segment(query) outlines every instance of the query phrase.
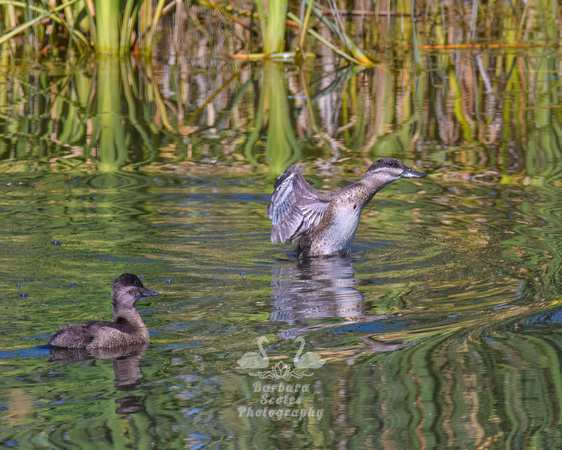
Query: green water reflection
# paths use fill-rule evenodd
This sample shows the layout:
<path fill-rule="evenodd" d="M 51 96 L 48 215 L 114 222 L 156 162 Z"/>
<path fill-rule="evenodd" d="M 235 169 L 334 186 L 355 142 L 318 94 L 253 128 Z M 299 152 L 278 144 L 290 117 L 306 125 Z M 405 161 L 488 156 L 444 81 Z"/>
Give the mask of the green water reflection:
<path fill-rule="evenodd" d="M 329 58 L 301 70 L 280 65 L 252 66 L 209 61 L 207 67 L 194 67 L 184 62 L 147 68 L 137 62 L 110 61 L 46 69 L 2 66 L 0 118 L 0 443 L 5 446 L 106 448 L 175 448 L 207 445 L 249 447 L 424 447 L 527 446 L 555 448 L 561 445 L 560 307 L 559 296 L 562 225 L 558 53 L 550 50 L 541 55 L 509 54 L 423 54 L 427 69 L 416 77 L 408 64 L 362 70 L 339 70 Z M 395 183 L 382 190 L 364 211 L 351 256 L 299 263 L 287 253 L 291 247 L 270 244 L 266 210 L 273 178 L 292 162 L 300 161 L 307 178 L 317 188 L 339 188 L 359 178 L 370 160 L 392 155 L 431 175 L 423 180 Z M 138 308 L 152 334 L 150 347 L 125 354 L 98 354 L 96 359 L 62 355 L 42 346 L 49 334 L 65 321 L 108 320 L 110 281 L 123 271 L 146 276 L 146 285 L 161 292 L 160 298 L 139 301 Z M 236 363 L 246 352 L 258 352 L 257 338 L 266 336 L 269 367 L 293 367 L 301 335 L 305 340 L 304 352 L 317 353 L 326 363 L 303 378 L 261 378 Z M 293 403 L 263 393 L 262 386 L 281 384 L 302 390 Z M 249 414 L 266 408 L 297 411 L 298 417 L 278 419 Z"/>

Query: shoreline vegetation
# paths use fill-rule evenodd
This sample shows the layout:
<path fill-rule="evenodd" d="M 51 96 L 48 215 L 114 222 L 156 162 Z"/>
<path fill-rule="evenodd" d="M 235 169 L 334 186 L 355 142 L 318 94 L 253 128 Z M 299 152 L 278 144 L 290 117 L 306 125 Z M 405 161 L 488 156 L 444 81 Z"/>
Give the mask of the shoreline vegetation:
<path fill-rule="evenodd" d="M 369 66 L 380 62 L 376 56 L 390 47 L 412 51 L 416 64 L 420 64 L 419 50 L 445 49 L 522 48 L 530 46 L 559 46 L 562 32 L 562 6 L 556 1 L 519 2 L 516 6 L 512 2 L 442 1 L 438 2 L 406 0 L 374 2 L 372 9 L 363 9 L 360 2 L 308 1 L 295 5 L 283 0 L 260 0 L 238 4 L 234 8 L 229 2 L 152 0 L 55 0 L 48 2 L 0 0 L 0 47 L 14 57 L 60 57 L 65 54 L 96 54 L 96 56 L 138 54 L 150 58 L 159 42 L 165 44 L 160 50 L 168 54 L 185 54 L 186 41 L 196 48 L 198 40 L 213 47 L 223 42 L 222 54 L 238 59 L 281 59 L 302 63 L 305 59 L 317 57 L 328 49 L 342 58 L 342 63 Z M 170 39 L 165 39 L 165 34 L 171 34 Z"/>
<path fill-rule="evenodd" d="M 73 0 L 44 3 L 0 0 L 1 22 L 0 45 L 0 172 L 11 173 L 31 171 L 80 173 L 95 177 L 100 185 L 111 186 L 134 171 L 188 173 L 226 168 L 233 173 L 257 172 L 272 180 L 290 164 L 303 159 L 320 161 L 326 170 L 356 171 L 349 159 L 363 158 L 368 162 L 385 156 L 442 161 L 449 158 L 461 177 L 473 176 L 461 170 L 469 161 L 489 161 L 489 169 L 505 183 L 532 183 L 538 165 L 560 153 L 557 142 L 562 142 L 562 117 L 560 93 L 562 6 L 556 2 L 521 3 L 514 7 L 510 2 L 378 2 L 367 11 L 359 3 L 305 2 L 299 6 L 264 2 L 239 4 L 237 10 L 226 4 L 205 2 Z M 267 7 L 287 12 L 271 16 Z"/>

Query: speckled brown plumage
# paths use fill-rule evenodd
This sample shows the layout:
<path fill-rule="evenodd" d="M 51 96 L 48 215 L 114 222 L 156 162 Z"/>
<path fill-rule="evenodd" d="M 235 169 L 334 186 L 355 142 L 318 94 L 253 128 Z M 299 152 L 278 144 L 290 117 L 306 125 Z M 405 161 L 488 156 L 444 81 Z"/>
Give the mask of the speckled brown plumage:
<path fill-rule="evenodd" d="M 138 345 L 149 341 L 149 332 L 142 319 L 135 308 L 136 303 L 141 297 L 150 296 L 157 296 L 158 292 L 145 288 L 139 278 L 132 274 L 122 274 L 113 282 L 111 296 L 113 308 L 113 321 L 93 321 L 85 323 L 69 323 L 60 326 L 60 330 L 54 333 L 49 339 L 47 343 L 57 347 L 94 349 L 95 348 L 109 348 L 127 345 Z"/>

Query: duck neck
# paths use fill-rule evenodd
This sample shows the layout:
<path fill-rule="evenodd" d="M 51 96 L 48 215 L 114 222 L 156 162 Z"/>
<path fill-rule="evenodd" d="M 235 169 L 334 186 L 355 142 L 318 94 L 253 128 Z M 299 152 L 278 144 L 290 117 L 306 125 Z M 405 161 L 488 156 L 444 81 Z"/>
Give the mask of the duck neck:
<path fill-rule="evenodd" d="M 141 328 L 146 329 L 146 326 L 138 312 L 135 308 L 124 310 L 122 309 L 114 310 L 113 317 L 113 321 L 117 323 L 119 322 L 121 323 L 125 322 L 137 328 Z"/>
<path fill-rule="evenodd" d="M 348 195 L 350 198 L 364 206 L 374 197 L 376 193 L 389 183 L 382 182 L 381 180 L 375 179 L 366 179 L 364 178 L 346 188 Z"/>
<path fill-rule="evenodd" d="M 370 176 L 366 177 L 359 181 L 366 183 L 364 184 L 369 187 L 369 189 L 373 191 L 373 196 L 384 187 L 401 177 L 393 178 L 380 178 L 376 176 Z"/>

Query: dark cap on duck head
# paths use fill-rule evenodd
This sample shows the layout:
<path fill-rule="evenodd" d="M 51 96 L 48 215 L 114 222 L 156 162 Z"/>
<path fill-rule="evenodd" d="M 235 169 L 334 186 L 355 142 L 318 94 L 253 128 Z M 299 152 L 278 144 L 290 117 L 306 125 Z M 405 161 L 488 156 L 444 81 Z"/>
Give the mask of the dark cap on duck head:
<path fill-rule="evenodd" d="M 112 292 L 112 299 L 114 306 L 116 306 L 121 303 L 128 304 L 132 299 L 134 305 L 139 298 L 143 297 L 154 296 L 158 296 L 159 292 L 145 288 L 140 280 L 135 274 L 125 273 L 120 275 L 117 279 L 113 281 Z"/>

